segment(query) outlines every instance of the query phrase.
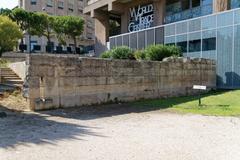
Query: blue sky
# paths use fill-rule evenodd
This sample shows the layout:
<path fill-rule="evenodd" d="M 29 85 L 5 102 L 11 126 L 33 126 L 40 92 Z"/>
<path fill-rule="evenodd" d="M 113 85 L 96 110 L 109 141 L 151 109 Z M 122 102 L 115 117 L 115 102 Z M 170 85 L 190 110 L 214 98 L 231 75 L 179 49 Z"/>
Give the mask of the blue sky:
<path fill-rule="evenodd" d="M 0 8 L 7 8 L 11 9 L 17 6 L 18 4 L 18 0 L 0 0 Z"/>

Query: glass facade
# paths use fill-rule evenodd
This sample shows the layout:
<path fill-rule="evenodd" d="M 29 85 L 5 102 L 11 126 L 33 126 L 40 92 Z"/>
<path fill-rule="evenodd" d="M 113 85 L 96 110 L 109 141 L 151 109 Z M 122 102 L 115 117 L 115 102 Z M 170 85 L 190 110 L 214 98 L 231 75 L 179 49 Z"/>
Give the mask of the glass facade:
<path fill-rule="evenodd" d="M 166 24 L 179 21 L 188 19 L 202 16 L 210 14 L 214 13 L 213 12 L 213 0 L 168 0 L 166 6 L 166 13 L 165 22 Z"/>
<path fill-rule="evenodd" d="M 240 0 L 231 0 L 231 7 L 232 9 L 237 8 L 239 8 L 240 6 Z"/>
<path fill-rule="evenodd" d="M 151 44 L 155 44 L 176 45 L 180 47 L 185 57 L 204 58 L 216 60 L 217 64 L 217 86 L 220 88 L 229 89 L 240 88 L 240 17 L 240 9 L 237 9 L 229 11 L 220 13 L 201 17 L 184 21 L 169 24 L 145 30 L 138 32 L 130 33 L 113 37 L 110 38 L 110 44 L 111 48 L 118 46 L 123 43 L 127 42 L 128 46 L 134 49 L 141 49 Z M 126 41 L 124 37 L 128 37 Z"/>

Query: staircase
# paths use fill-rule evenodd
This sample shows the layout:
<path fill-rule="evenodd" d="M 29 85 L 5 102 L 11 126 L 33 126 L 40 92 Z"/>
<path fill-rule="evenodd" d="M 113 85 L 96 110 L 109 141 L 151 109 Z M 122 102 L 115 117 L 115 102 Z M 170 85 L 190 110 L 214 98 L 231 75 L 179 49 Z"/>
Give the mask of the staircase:
<path fill-rule="evenodd" d="M 14 72 L 9 68 L 0 68 L 0 94 L 4 94 L 2 93 L 8 91 L 13 91 L 17 89 L 22 89 L 23 83 L 22 79 Z"/>

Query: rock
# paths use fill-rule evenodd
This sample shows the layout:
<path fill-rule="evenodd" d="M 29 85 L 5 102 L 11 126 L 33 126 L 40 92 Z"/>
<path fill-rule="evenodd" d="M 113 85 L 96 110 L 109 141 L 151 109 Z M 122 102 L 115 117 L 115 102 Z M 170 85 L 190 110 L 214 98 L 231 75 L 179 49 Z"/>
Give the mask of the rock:
<path fill-rule="evenodd" d="M 8 115 L 4 112 L 0 112 L 0 118 L 6 118 L 7 116 Z"/>

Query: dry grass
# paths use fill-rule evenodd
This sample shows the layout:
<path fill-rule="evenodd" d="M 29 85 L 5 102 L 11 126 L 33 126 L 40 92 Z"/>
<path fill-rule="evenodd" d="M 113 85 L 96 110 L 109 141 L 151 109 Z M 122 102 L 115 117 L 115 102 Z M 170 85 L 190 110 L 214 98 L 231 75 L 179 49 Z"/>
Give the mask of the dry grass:
<path fill-rule="evenodd" d="M 11 110 L 20 111 L 27 111 L 29 110 L 27 106 L 28 106 L 27 101 L 22 95 L 21 91 L 17 90 L 12 93 L 7 93 L 7 92 L 1 97 L 0 98 L 0 106 L 4 107 Z"/>

